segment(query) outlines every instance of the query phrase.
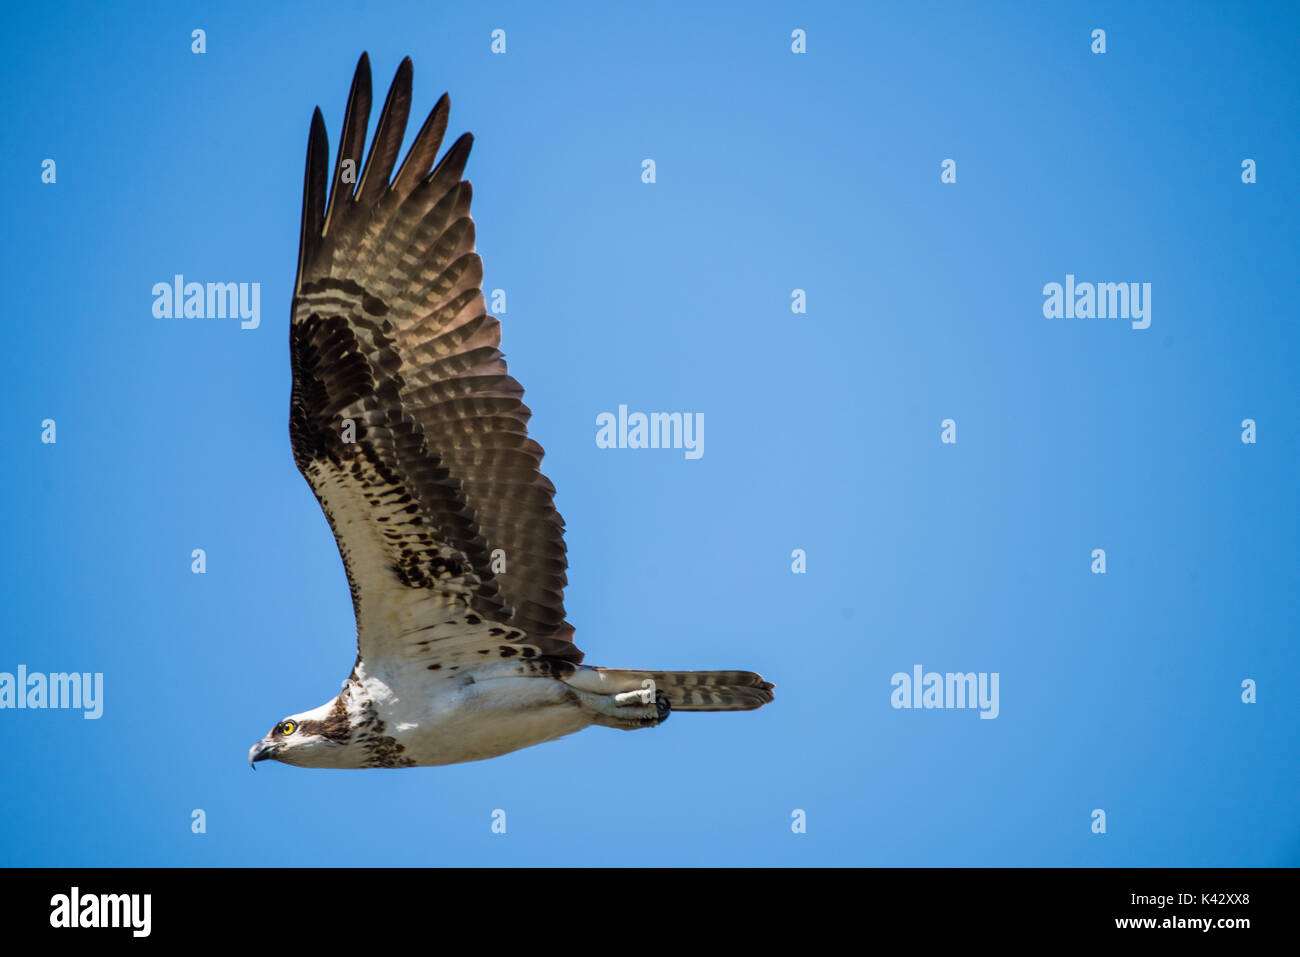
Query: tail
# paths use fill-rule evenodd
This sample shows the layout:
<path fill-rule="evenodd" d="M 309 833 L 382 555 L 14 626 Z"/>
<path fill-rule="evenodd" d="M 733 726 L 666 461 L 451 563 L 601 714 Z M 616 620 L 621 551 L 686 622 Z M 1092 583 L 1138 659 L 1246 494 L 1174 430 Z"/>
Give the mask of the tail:
<path fill-rule="evenodd" d="M 773 700 L 773 684 L 764 680 L 760 674 L 744 671 L 650 671 L 623 669 L 592 668 L 598 674 L 602 692 L 614 694 L 641 689 L 647 679 L 654 682 L 654 687 L 667 695 L 673 711 L 735 711 L 756 709 Z"/>

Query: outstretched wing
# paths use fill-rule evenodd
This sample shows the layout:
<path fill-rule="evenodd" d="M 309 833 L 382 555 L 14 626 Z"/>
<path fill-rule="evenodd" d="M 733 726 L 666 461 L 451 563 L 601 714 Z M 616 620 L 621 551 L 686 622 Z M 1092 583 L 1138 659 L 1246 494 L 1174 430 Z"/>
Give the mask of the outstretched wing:
<path fill-rule="evenodd" d="M 499 350 L 500 323 L 486 313 L 470 208 L 471 185 L 461 178 L 473 138 L 466 133 L 432 166 L 448 123 L 448 97 L 439 99 L 394 177 L 392 171 L 400 151 L 411 101 L 412 64 L 404 58 L 390 88 L 364 168 L 361 163 L 371 102 L 370 63 L 363 52 L 354 77 L 326 205 L 328 144 L 320 109 L 313 115 L 307 152 L 300 251 L 291 320 L 292 387 L 290 429 L 295 461 L 312 488 L 334 532 L 351 586 L 361 659 L 443 660 L 545 655 L 581 661 L 562 607 L 566 564 L 562 521 L 553 504 L 554 487 L 539 471 L 544 450 L 525 433 L 530 414 Z"/>

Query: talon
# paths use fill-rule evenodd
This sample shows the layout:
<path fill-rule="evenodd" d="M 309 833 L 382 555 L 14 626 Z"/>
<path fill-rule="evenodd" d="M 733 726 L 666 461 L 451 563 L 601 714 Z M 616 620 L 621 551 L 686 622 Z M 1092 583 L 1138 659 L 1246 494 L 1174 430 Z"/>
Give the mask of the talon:
<path fill-rule="evenodd" d="M 667 719 L 671 711 L 671 704 L 669 699 L 665 693 L 656 689 L 655 696 L 655 703 L 658 713 L 658 720 L 661 723 Z"/>

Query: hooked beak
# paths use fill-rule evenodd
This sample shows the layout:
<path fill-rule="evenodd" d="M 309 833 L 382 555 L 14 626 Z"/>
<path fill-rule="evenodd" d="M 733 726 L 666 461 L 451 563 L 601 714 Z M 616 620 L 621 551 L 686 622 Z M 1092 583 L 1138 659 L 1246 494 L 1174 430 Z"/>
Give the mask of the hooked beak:
<path fill-rule="evenodd" d="M 263 740 L 252 746 L 249 752 L 249 762 L 250 768 L 255 770 L 255 762 L 273 758 L 277 749 L 276 745 L 270 742 Z"/>

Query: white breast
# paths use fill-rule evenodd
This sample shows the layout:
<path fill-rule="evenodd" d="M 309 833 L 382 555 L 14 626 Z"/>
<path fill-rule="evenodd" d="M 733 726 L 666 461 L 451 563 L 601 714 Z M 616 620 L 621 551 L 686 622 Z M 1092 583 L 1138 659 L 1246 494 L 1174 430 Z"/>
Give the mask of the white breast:
<path fill-rule="evenodd" d="M 416 667 L 406 667 L 401 674 L 363 676 L 362 685 L 385 729 L 404 749 L 402 756 L 419 765 L 439 765 L 490 758 L 576 732 L 594 723 L 579 705 L 576 694 L 559 681 L 545 677 L 520 676 L 511 662 L 491 662 L 481 666 L 460 668 L 454 678 Z"/>

